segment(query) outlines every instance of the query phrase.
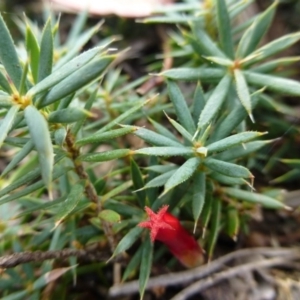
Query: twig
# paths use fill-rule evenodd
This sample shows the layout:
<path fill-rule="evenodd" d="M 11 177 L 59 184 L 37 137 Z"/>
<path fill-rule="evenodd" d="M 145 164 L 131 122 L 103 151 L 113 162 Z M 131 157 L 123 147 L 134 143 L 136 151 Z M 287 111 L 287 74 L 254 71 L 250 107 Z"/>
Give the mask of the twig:
<path fill-rule="evenodd" d="M 73 162 L 74 163 L 75 171 L 79 177 L 81 179 L 85 181 L 85 192 L 87 196 L 92 202 L 96 203 L 99 213 L 102 209 L 102 205 L 101 202 L 93 185 L 90 181 L 88 175 L 85 170 L 81 162 L 76 159 L 79 157 L 80 153 L 79 149 L 75 146 L 74 139 L 74 138 L 70 132 L 68 132 L 66 136 L 66 144 L 69 154 L 70 155 Z M 102 221 L 103 229 L 105 234 L 108 239 L 108 241 L 112 252 L 115 250 L 117 242 L 114 240 L 114 236 L 112 230 L 111 224 L 103 220 Z"/>
<path fill-rule="evenodd" d="M 172 298 L 170 300 L 185 300 L 189 297 L 205 289 L 214 285 L 223 280 L 231 278 L 238 275 L 244 274 L 253 270 L 263 268 L 277 266 L 286 264 L 287 260 L 292 260 L 296 258 L 300 258 L 299 254 L 293 253 L 295 254 L 288 257 L 277 257 L 269 259 L 263 259 L 260 261 L 256 261 L 240 265 L 235 267 L 231 267 L 230 269 L 215 274 L 208 278 L 202 279 L 192 284 L 188 287 L 184 289 Z"/>
<path fill-rule="evenodd" d="M 235 259 L 242 257 L 256 255 L 263 255 L 269 257 L 279 256 L 283 258 L 289 258 L 295 255 L 299 255 L 299 250 L 295 249 L 283 248 L 252 248 L 250 249 L 244 249 L 233 252 L 228 254 L 213 261 L 206 265 L 202 266 L 189 270 L 171 274 L 166 274 L 155 277 L 149 279 L 147 289 L 160 286 L 170 286 L 186 284 L 191 282 L 205 277 L 223 268 L 225 264 Z M 110 296 L 115 296 L 126 295 L 136 293 L 139 291 L 139 284 L 138 279 L 121 285 L 117 285 L 110 288 L 109 293 Z"/>
<path fill-rule="evenodd" d="M 107 261 L 109 255 L 99 251 L 94 248 L 89 249 L 68 249 L 48 251 L 29 251 L 11 254 L 12 255 L 7 255 L 0 257 L 0 268 L 11 268 L 16 266 L 22 264 L 30 262 L 41 262 L 50 259 L 62 259 L 74 256 L 92 261 Z"/>

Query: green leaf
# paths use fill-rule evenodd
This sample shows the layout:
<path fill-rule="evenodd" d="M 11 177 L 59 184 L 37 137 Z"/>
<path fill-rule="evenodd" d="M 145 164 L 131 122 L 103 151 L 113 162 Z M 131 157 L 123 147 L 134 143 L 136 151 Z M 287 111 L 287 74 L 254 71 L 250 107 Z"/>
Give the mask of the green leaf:
<path fill-rule="evenodd" d="M 123 282 L 134 273 L 137 269 L 141 262 L 144 245 L 143 243 L 134 254 L 131 259 L 129 263 L 127 265 L 125 270 L 123 274 L 122 280 Z"/>
<path fill-rule="evenodd" d="M 9 132 L 12 127 L 13 124 L 20 107 L 17 105 L 13 105 L 8 111 L 4 118 L 0 124 L 0 147 L 1 147 Z M 0 16 L 1 18 L 1 14 Z"/>
<path fill-rule="evenodd" d="M 298 96 L 300 95 L 300 84 L 298 81 L 279 77 L 270 75 L 266 75 L 254 72 L 248 71 L 244 71 L 246 72 L 243 72 L 248 83 L 253 85 L 255 86 L 266 87 L 271 90 L 276 92 L 280 92 L 280 93 L 289 95 Z"/>
<path fill-rule="evenodd" d="M 24 115 L 28 126 L 31 138 L 38 153 L 39 161 L 43 180 L 50 194 L 52 189 L 52 174 L 54 158 L 53 146 L 52 145 L 51 138 L 47 123 L 44 117 L 34 106 L 31 105 L 26 107 L 24 111 Z"/>
<path fill-rule="evenodd" d="M 220 183 L 228 185 L 242 185 L 246 184 L 249 185 L 249 184 L 246 180 L 242 178 L 226 176 L 226 175 L 216 172 L 214 172 L 209 175 L 212 179 L 213 179 L 219 182 Z"/>
<path fill-rule="evenodd" d="M 226 230 L 227 234 L 235 240 L 237 239 L 237 235 L 239 231 L 240 225 L 239 213 L 237 209 L 235 207 L 231 206 L 227 208 L 226 222 L 227 220 L 226 226 Z"/>
<path fill-rule="evenodd" d="M 225 75 L 226 71 L 226 70 L 215 68 L 199 67 L 201 68 L 176 68 L 167 70 L 160 73 L 159 75 L 165 77 L 169 79 L 176 80 L 192 81 L 199 80 L 205 82 L 213 82 L 211 81 L 217 82 Z"/>
<path fill-rule="evenodd" d="M 83 198 L 84 194 L 84 187 L 80 184 L 76 184 L 71 187 L 71 190 L 65 201 L 59 204 L 59 209 L 56 214 L 54 219 L 55 219 L 55 228 L 64 221 L 77 206 L 79 202 Z"/>
<path fill-rule="evenodd" d="M 243 67 L 247 67 L 261 61 L 282 51 L 288 48 L 300 40 L 300 32 L 296 32 L 296 33 L 289 34 L 279 38 L 258 49 L 243 60 L 245 62 L 241 61 Z"/>
<path fill-rule="evenodd" d="M 234 50 L 232 37 L 231 30 L 230 18 L 228 12 L 227 5 L 225 1 L 226 0 L 219 0 L 214 3 L 216 3 L 217 21 L 219 37 L 220 43 L 223 50 L 226 55 L 231 58 L 234 58 Z"/>
<path fill-rule="evenodd" d="M 244 145 L 237 146 L 216 156 L 216 158 L 221 160 L 224 161 L 229 161 L 242 158 L 252 153 L 254 153 L 263 147 L 270 144 L 271 143 L 275 141 L 273 140 L 267 140 L 265 141 L 258 141 L 250 142 L 243 146 Z"/>
<path fill-rule="evenodd" d="M 228 67 L 232 67 L 234 64 L 235 63 L 231 60 L 227 58 L 223 58 L 212 56 L 204 56 L 205 59 L 209 60 L 209 61 L 219 65 L 221 66 Z"/>
<path fill-rule="evenodd" d="M 66 55 L 63 56 L 56 64 L 54 68 L 55 71 L 60 68 L 67 63 L 74 57 L 76 56 L 76 54 L 82 50 L 84 45 L 98 32 L 103 22 L 99 22 L 98 24 L 87 30 L 75 39 L 77 40 L 70 45 L 69 43 Z"/>
<path fill-rule="evenodd" d="M 196 129 L 190 112 L 186 102 L 178 86 L 175 82 L 174 82 L 170 80 L 167 81 L 168 87 L 168 92 L 170 99 L 172 102 L 178 119 L 181 124 L 190 134 L 194 133 Z"/>
<path fill-rule="evenodd" d="M 10 95 L 12 93 L 11 88 L 6 77 L 2 74 L 1 69 L 0 70 L 0 87 Z"/>
<path fill-rule="evenodd" d="M 177 169 L 173 175 L 169 178 L 165 185 L 165 187 L 164 191 L 162 195 L 164 195 L 165 194 L 178 185 L 189 179 L 196 171 L 201 161 L 198 157 L 194 157 L 189 159 Z"/>
<path fill-rule="evenodd" d="M 209 138 L 210 142 L 220 140 L 229 135 L 230 135 L 233 130 L 246 118 L 247 114 L 247 113 L 241 102 L 237 100 L 237 101 L 234 102 L 234 108 L 230 110 L 229 114 L 221 121 L 212 133 L 211 137 Z M 255 107 L 258 101 L 258 97 L 252 97 L 252 108 L 256 108 Z"/>
<path fill-rule="evenodd" d="M 251 99 L 249 89 L 243 73 L 239 69 L 235 69 L 234 71 L 234 75 L 236 84 L 237 93 L 239 98 L 241 102 L 245 108 L 252 122 L 254 122 L 254 120 L 252 114 Z"/>
<path fill-rule="evenodd" d="M 27 94 L 31 96 L 33 96 L 48 89 L 52 87 L 72 74 L 88 63 L 100 52 L 100 47 L 96 47 L 92 49 L 84 52 L 60 68 L 57 69 L 51 73 L 51 74 L 35 85 L 29 90 Z"/>
<path fill-rule="evenodd" d="M 237 57 L 243 58 L 252 53 L 256 48 L 259 44 L 263 37 L 265 35 L 271 24 L 279 1 L 275 1 L 270 7 L 257 17 L 250 27 L 245 31 L 239 43 L 237 51 Z"/>
<path fill-rule="evenodd" d="M 202 83 L 198 82 L 195 91 L 193 99 L 192 112 L 192 116 L 195 124 L 197 125 L 198 119 L 199 121 L 200 114 L 203 109 L 205 105 L 206 101 L 201 84 Z"/>
<path fill-rule="evenodd" d="M 161 134 L 159 134 L 145 128 L 135 126 L 136 131 L 134 131 L 134 135 L 138 136 L 140 138 L 145 141 L 149 144 L 157 146 L 177 147 L 182 147 L 182 144 L 178 141 L 176 141 L 168 137 Z"/>
<path fill-rule="evenodd" d="M 212 158 L 207 158 L 203 162 L 205 166 L 212 170 L 228 176 L 234 177 L 249 178 L 253 178 L 253 176 L 250 171 L 246 168 L 242 166 L 236 164 L 230 163 Z"/>
<path fill-rule="evenodd" d="M 169 121 L 178 132 L 187 140 L 191 142 L 193 141 L 193 136 L 182 126 L 174 120 L 171 118 L 166 114 L 167 117 Z"/>
<path fill-rule="evenodd" d="M 221 202 L 222 201 L 217 198 L 213 198 L 215 199 L 212 199 L 211 220 L 210 225 L 210 230 L 208 239 L 207 244 L 207 253 L 209 260 L 212 258 L 213 252 L 216 244 L 220 229 L 221 225 Z"/>
<path fill-rule="evenodd" d="M 120 222 L 121 218 L 119 214 L 112 210 L 105 209 L 100 212 L 98 216 L 99 216 L 99 218 L 107 222 L 113 223 L 117 223 Z"/>
<path fill-rule="evenodd" d="M 234 188 L 228 188 L 223 188 L 223 191 L 228 195 L 235 198 L 249 202 L 260 204 L 265 207 L 275 209 L 284 208 L 288 209 L 288 207 L 281 202 L 277 200 L 266 195 L 242 190 Z"/>
<path fill-rule="evenodd" d="M 165 185 L 165 184 L 168 180 L 175 172 L 177 170 L 170 170 L 154 178 L 147 182 L 143 189 L 159 187 Z"/>
<path fill-rule="evenodd" d="M 198 128 L 202 128 L 210 123 L 216 115 L 218 111 L 221 107 L 227 95 L 231 82 L 231 78 L 229 75 L 225 75 L 215 89 L 207 101 L 200 115 L 198 123 Z"/>
<path fill-rule="evenodd" d="M 281 163 L 282 162 L 289 165 L 290 166 L 294 168 L 300 168 L 300 159 L 281 159 Z"/>
<path fill-rule="evenodd" d="M 205 236 L 206 230 L 211 217 L 212 205 L 213 198 L 212 197 L 212 193 L 206 191 L 205 203 L 204 204 L 201 215 L 201 223 L 203 227 L 202 236 L 203 239 Z"/>
<path fill-rule="evenodd" d="M 25 291 L 23 290 L 24 291 L 14 292 L 6 296 L 2 297 L 2 300 L 19 300 L 19 299 L 21 300 L 25 298 L 28 293 L 28 292 L 26 289 Z"/>
<path fill-rule="evenodd" d="M 46 106 L 67 96 L 68 95 L 73 93 L 97 78 L 102 75 L 106 67 L 111 63 L 115 56 L 105 56 L 93 60 L 88 63 L 84 66 L 67 77 L 54 86 L 42 101 L 41 106 Z"/>
<path fill-rule="evenodd" d="M 29 140 L 20 151 L 16 154 L 14 156 L 7 166 L 6 166 L 1 175 L 1 177 L 4 177 L 6 175 L 14 168 L 33 150 L 34 146 L 32 141 L 30 140 Z"/>
<path fill-rule="evenodd" d="M 170 139 L 178 143 L 177 137 L 165 126 L 157 122 L 150 118 L 149 119 L 149 120 L 153 126 L 156 131 L 161 135 Z"/>
<path fill-rule="evenodd" d="M 251 71 L 261 73 L 274 73 L 283 69 L 288 66 L 295 64 L 297 64 L 300 60 L 300 56 L 295 56 L 291 57 L 287 57 L 275 59 L 271 61 L 269 61 L 263 64 L 251 68 Z"/>
<path fill-rule="evenodd" d="M 150 147 L 148 148 L 144 148 L 137 150 L 134 151 L 134 154 L 136 154 L 151 155 L 156 156 L 177 156 L 192 155 L 195 153 L 194 152 L 193 148 L 189 147 Z"/>
<path fill-rule="evenodd" d="M 78 108 L 74 107 L 71 107 L 59 110 L 50 113 L 48 117 L 48 122 L 53 123 L 73 123 L 79 121 L 79 120 L 88 117 L 86 116 L 91 116 L 91 113 L 83 109 Z"/>
<path fill-rule="evenodd" d="M 272 184 L 276 184 L 286 182 L 290 182 L 296 180 L 298 181 L 300 174 L 300 170 L 298 169 L 292 169 L 284 174 L 270 181 Z"/>
<path fill-rule="evenodd" d="M 239 144 L 245 143 L 251 140 L 261 136 L 265 134 L 267 134 L 267 132 L 255 132 L 247 131 L 249 132 L 244 132 L 232 135 L 217 142 L 215 142 L 206 146 L 208 153 L 216 152 L 220 152 L 225 150 L 231 147 L 235 146 Z"/>
<path fill-rule="evenodd" d="M 22 71 L 16 50 L 12 38 L 6 25 L 3 19 L 1 13 L 0 16 L 0 39 L 1 43 L 0 52 L 0 60 L 9 76 L 14 84 L 16 88 L 19 88 L 21 81 L 22 75 Z"/>
<path fill-rule="evenodd" d="M 206 189 L 206 174 L 203 172 L 198 171 L 200 172 L 196 172 L 193 178 L 194 179 L 192 189 L 193 190 L 192 195 L 192 208 L 194 220 L 195 221 L 194 228 L 194 232 L 195 234 L 196 227 L 200 216 L 202 212 L 205 201 Z"/>
<path fill-rule="evenodd" d="M 0 203 L 0 205 L 20 198 L 40 189 L 44 189 L 45 185 L 42 179 L 33 184 L 11 195 L 1 198 Z M 53 176 L 53 180 L 55 180 L 61 176 L 67 173 L 70 169 L 71 168 L 54 168 Z M 10 185 L 7 189 L 12 190 L 13 186 L 15 188 L 17 184 L 15 182 L 14 185 Z M 27 180 L 22 178 L 22 180 L 25 184 L 31 180 Z M 2 196 L 3 192 L 4 189 L 0 191 Z M 20 181 L 19 179 L 18 184 L 20 186 L 21 179 Z"/>
<path fill-rule="evenodd" d="M 78 158 L 78 160 L 82 161 L 93 162 L 102 162 L 116 159 L 125 157 L 133 153 L 133 151 L 129 149 L 115 149 L 117 150 L 112 150 L 96 153 L 89 153 L 81 155 Z"/>
<path fill-rule="evenodd" d="M 51 24 L 51 18 L 49 18 L 46 23 L 42 33 L 40 51 L 39 65 L 38 72 L 38 82 L 45 78 L 49 75 L 51 74 L 53 61 L 53 38 Z"/>
<path fill-rule="evenodd" d="M 133 182 L 133 186 L 135 190 L 141 190 L 136 192 L 139 202 L 140 207 L 144 207 L 146 203 L 146 192 L 142 190 L 139 189 L 142 189 L 144 186 L 144 180 L 141 172 L 139 167 L 136 162 L 132 159 L 129 161 L 131 162 L 130 166 L 131 176 Z"/>
<path fill-rule="evenodd" d="M 126 127 L 119 129 L 117 129 L 93 135 L 89 135 L 88 137 L 83 138 L 76 141 L 76 145 L 81 146 L 91 143 L 97 143 L 102 142 L 116 138 L 127 134 L 132 133 L 136 131 L 136 129 L 133 125 L 132 127 Z"/>
<path fill-rule="evenodd" d="M 55 144 L 61 146 L 59 147 L 63 147 L 67 134 L 67 131 L 65 127 L 62 127 L 60 128 L 56 130 L 55 129 L 54 136 Z"/>
<path fill-rule="evenodd" d="M 104 208 L 107 209 L 112 210 L 116 212 L 121 215 L 125 216 L 130 217 L 141 214 L 142 212 L 143 211 L 133 206 L 123 203 L 122 202 L 110 199 L 109 199 L 104 202 Z"/>
<path fill-rule="evenodd" d="M 37 83 L 38 79 L 39 61 L 40 53 L 40 49 L 36 38 L 28 22 L 26 22 L 26 46 L 27 54 L 29 58 L 29 60 L 31 71 L 32 76 L 34 83 Z"/>
<path fill-rule="evenodd" d="M 144 294 L 147 284 L 149 278 L 152 265 L 153 255 L 153 245 L 151 242 L 149 234 L 143 244 L 142 256 L 140 268 L 139 282 L 139 286 L 140 298 L 143 299 Z"/>
<path fill-rule="evenodd" d="M 220 50 L 214 42 L 205 31 L 202 27 L 202 24 L 199 24 L 199 22 L 195 22 L 191 25 L 193 34 L 196 38 L 197 45 L 201 52 L 200 55 L 209 56 L 221 57 L 225 58 L 226 57 L 224 53 Z"/>
<path fill-rule="evenodd" d="M 121 253 L 124 252 L 130 248 L 133 244 L 139 237 L 141 234 L 143 230 L 143 228 L 138 227 L 134 227 L 124 236 L 118 244 L 111 258 L 110 259 L 114 258 L 115 257 Z"/>

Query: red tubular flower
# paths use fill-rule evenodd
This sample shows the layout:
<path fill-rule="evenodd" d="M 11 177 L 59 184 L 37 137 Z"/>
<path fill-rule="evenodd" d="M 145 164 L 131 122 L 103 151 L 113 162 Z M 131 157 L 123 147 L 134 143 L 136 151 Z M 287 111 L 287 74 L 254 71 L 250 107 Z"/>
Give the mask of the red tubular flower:
<path fill-rule="evenodd" d="M 198 266 L 203 263 L 203 252 L 201 248 L 195 238 L 188 233 L 181 225 L 178 219 L 174 216 L 167 212 L 168 206 L 169 205 L 165 205 L 155 214 L 149 207 L 145 207 L 145 210 L 148 215 L 149 220 L 142 222 L 138 224 L 139 227 L 148 228 L 150 229 L 150 233 L 151 241 L 159 240 L 165 244 L 173 255 L 185 266 L 190 268 Z"/>

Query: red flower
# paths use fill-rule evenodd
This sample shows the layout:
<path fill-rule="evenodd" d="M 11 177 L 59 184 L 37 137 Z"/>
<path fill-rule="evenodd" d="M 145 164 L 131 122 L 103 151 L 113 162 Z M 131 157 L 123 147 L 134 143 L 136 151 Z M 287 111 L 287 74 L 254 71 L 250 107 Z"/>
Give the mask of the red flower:
<path fill-rule="evenodd" d="M 184 265 L 191 268 L 199 265 L 203 263 L 203 252 L 201 248 L 195 238 L 188 233 L 181 225 L 178 219 L 174 216 L 167 212 L 168 206 L 169 205 L 165 205 L 155 214 L 149 207 L 145 207 L 145 210 L 149 217 L 150 220 L 139 223 L 138 227 L 149 228 L 150 230 L 151 241 L 159 240 L 165 244 L 173 255 Z"/>

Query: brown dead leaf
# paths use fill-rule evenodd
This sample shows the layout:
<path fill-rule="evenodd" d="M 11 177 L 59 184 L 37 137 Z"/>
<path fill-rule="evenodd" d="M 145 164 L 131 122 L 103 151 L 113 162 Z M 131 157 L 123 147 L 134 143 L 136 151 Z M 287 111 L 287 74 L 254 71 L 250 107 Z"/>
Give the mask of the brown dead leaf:
<path fill-rule="evenodd" d="M 124 17 L 145 17 L 151 15 L 154 11 L 156 7 L 165 5 L 170 4 L 174 2 L 174 0 L 90 0 L 86 1 L 78 0 L 51 0 L 51 5 L 52 3 L 54 9 L 60 10 L 64 10 L 77 12 L 82 11 L 88 9 L 89 13 L 93 14 L 102 15 L 106 15 L 113 14 Z"/>

